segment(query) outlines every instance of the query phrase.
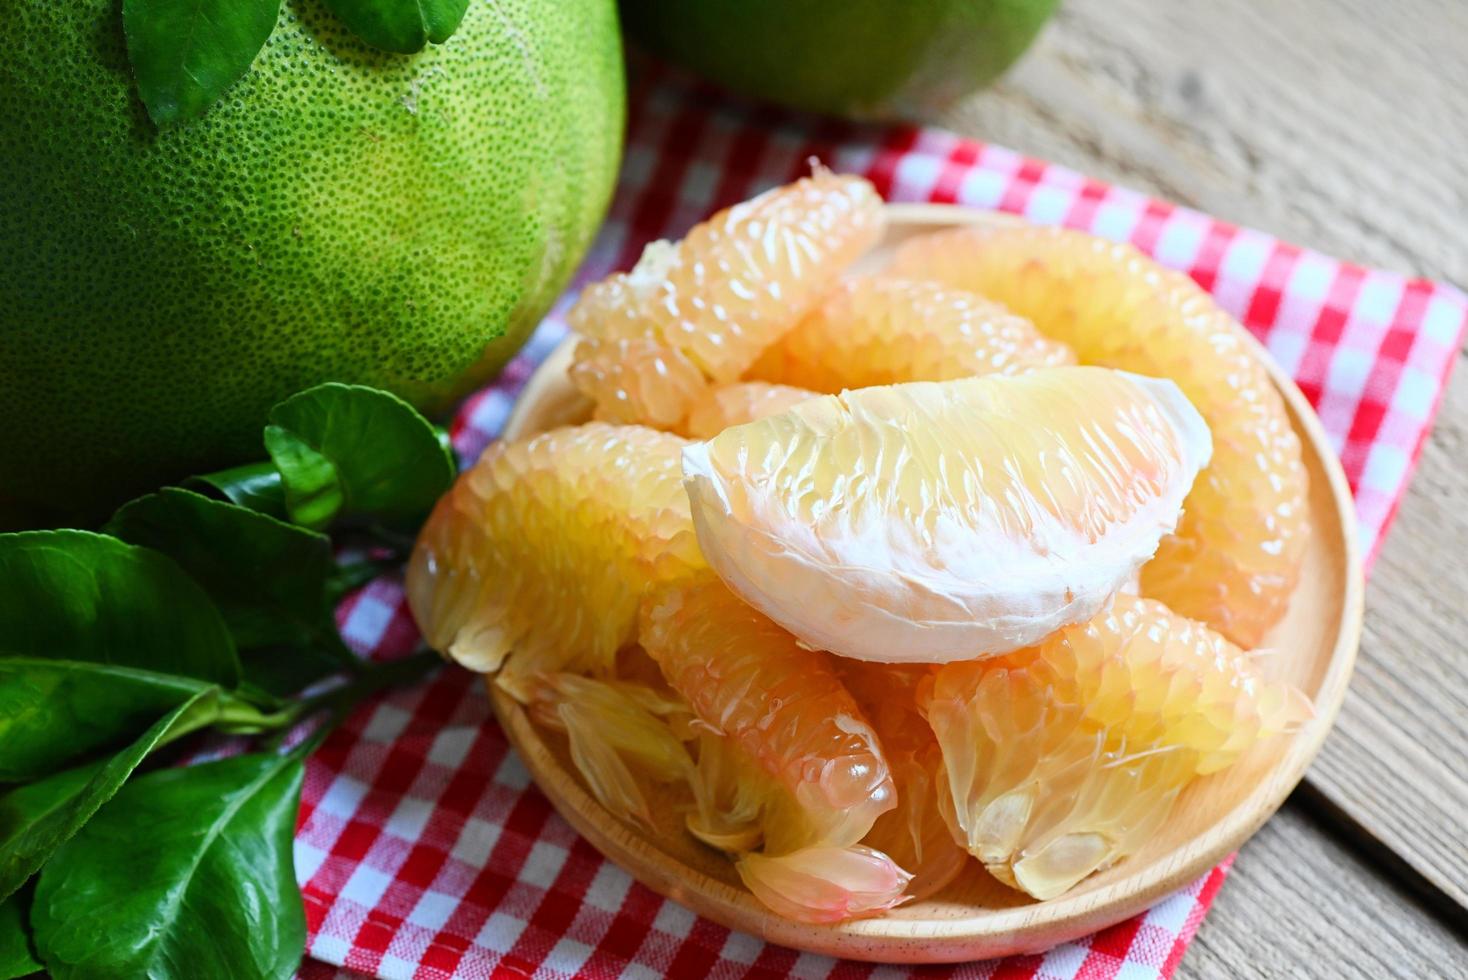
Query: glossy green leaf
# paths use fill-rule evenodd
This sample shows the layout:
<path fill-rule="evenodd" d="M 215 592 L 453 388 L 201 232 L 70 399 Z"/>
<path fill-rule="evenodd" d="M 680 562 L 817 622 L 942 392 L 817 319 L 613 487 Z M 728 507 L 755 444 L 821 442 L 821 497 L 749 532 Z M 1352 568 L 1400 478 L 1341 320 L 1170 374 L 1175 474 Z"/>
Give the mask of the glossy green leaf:
<path fill-rule="evenodd" d="M 211 685 L 189 678 L 97 663 L 27 658 L 0 658 L 0 782 L 20 782 L 44 777 L 87 755 L 126 739 L 134 738 L 164 714 L 201 693 Z"/>
<path fill-rule="evenodd" d="M 190 477 L 182 482 L 185 488 L 281 519 L 287 518 L 284 494 L 279 472 L 273 462 L 266 461 L 243 465 L 207 474 Z"/>
<path fill-rule="evenodd" d="M 350 516 L 409 526 L 421 519 L 454 480 L 454 458 L 439 441 L 433 427 L 407 403 L 388 393 L 372 388 L 331 383 L 306 390 L 273 407 L 265 435 L 267 448 L 280 472 L 292 521 L 319 529 L 338 517 Z"/>
<path fill-rule="evenodd" d="M 304 528 L 325 529 L 343 510 L 345 495 L 340 474 L 331 459 L 316 450 L 296 434 L 280 426 L 270 425 L 263 430 L 265 445 L 281 475 L 287 512 L 291 520 Z"/>
<path fill-rule="evenodd" d="M 9 897 L 46 862 L 53 852 L 80 830 L 104 803 L 111 799 L 146 755 L 177 730 L 193 730 L 218 711 L 218 688 L 210 687 L 154 723 L 143 735 L 110 759 L 62 772 L 41 781 L 22 786 L 0 795 L 0 898 Z"/>
<path fill-rule="evenodd" d="M 400 53 L 412 53 L 421 50 L 427 42 L 441 43 L 448 39 L 458 27 L 468 6 L 468 0 L 326 0 L 326 5 L 356 34 L 369 44 L 384 50 Z"/>
<path fill-rule="evenodd" d="M 0 657 L 21 656 L 99 662 L 179 674 L 233 686 L 241 676 L 233 638 L 209 596 L 168 557 L 108 536 L 73 530 L 0 534 Z"/>
<path fill-rule="evenodd" d="M 56 980 L 126 978 L 289 977 L 303 954 L 306 922 L 293 868 L 292 842 L 303 772 L 300 758 L 256 754 L 230 758 L 197 766 L 155 771 L 130 782 L 80 833 L 54 854 L 39 877 L 31 917 L 37 951 Z"/>
<path fill-rule="evenodd" d="M 29 896 L 22 890 L 0 901 L 0 980 L 11 980 L 42 970 L 42 965 L 35 959 L 28 923 Z"/>
<path fill-rule="evenodd" d="M 140 96 L 152 120 L 160 126 L 187 120 L 203 114 L 249 67 L 276 25 L 281 0 L 122 0 L 123 27 L 129 57 Z"/>
<path fill-rule="evenodd" d="M 172 558 L 207 591 L 223 615 L 240 650 L 279 645 L 338 644 L 338 635 L 325 588 L 334 569 L 329 538 L 254 511 L 179 488 L 167 488 L 125 504 L 104 530 L 124 540 L 153 549 Z"/>

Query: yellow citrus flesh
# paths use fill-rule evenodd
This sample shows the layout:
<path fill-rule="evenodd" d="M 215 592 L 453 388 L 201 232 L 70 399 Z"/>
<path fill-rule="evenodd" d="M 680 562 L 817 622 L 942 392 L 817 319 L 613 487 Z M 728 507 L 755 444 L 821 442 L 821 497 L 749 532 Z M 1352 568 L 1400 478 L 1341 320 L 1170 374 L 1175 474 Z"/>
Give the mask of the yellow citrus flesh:
<path fill-rule="evenodd" d="M 991 297 L 1033 322 L 1043 333 L 1071 345 L 1083 361 L 1174 380 L 1202 414 L 1213 432 L 1215 455 L 1186 502 L 1182 522 L 1142 572 L 1142 590 L 1181 614 L 1205 622 L 1244 647 L 1254 647 L 1284 612 L 1301 567 L 1308 532 L 1307 485 L 1298 442 L 1282 403 L 1246 331 L 1187 276 L 1160 267 L 1132 248 L 1059 228 L 1011 227 L 946 231 L 910 240 L 897 249 L 895 272 L 929 277 Z"/>
<path fill-rule="evenodd" d="M 686 700 L 696 716 L 732 742 L 799 804 L 803 826 L 766 830 L 766 845 L 782 851 L 817 843 L 854 844 L 864 835 L 877 815 L 894 806 L 891 778 L 876 735 L 840 679 L 829 654 L 802 648 L 794 638 L 733 594 L 714 574 L 701 574 L 658 592 L 644 607 L 639 638 L 644 649 L 661 668 L 670 686 Z"/>
<path fill-rule="evenodd" d="M 681 423 L 700 384 L 736 381 L 769 344 L 789 330 L 848 266 L 879 239 L 883 225 L 881 200 L 867 180 L 821 172 L 732 207 L 695 226 L 682 242 L 650 244 L 635 269 L 589 286 L 569 314 L 570 325 L 581 335 L 570 376 L 579 388 L 596 402 L 599 417 L 671 428 Z"/>
<path fill-rule="evenodd" d="M 706 388 L 693 403 L 681 431 L 692 438 L 703 439 L 711 438 L 731 426 L 761 419 L 781 412 L 814 396 L 816 392 L 781 384 L 774 384 L 758 381 L 744 381 Z"/>
<path fill-rule="evenodd" d="M 902 900 L 910 876 L 887 855 L 859 843 L 880 815 L 894 807 L 896 790 L 876 735 L 840 679 L 830 655 L 801 648 L 791 636 L 734 595 L 716 576 L 706 572 L 660 590 L 643 607 L 639 639 L 646 651 L 704 726 L 695 794 L 699 807 L 689 826 L 703 841 L 736 853 L 736 869 L 754 894 L 778 913 L 804 921 L 835 921 L 880 912 Z"/>
<path fill-rule="evenodd" d="M 935 282 L 886 276 L 855 278 L 837 286 L 798 325 L 770 347 L 748 372 L 751 378 L 831 393 L 847 389 L 914 381 L 940 381 L 992 373 L 1014 374 L 1035 368 L 1076 363 L 1068 346 L 1042 336 L 1029 322 L 989 299 Z"/>
<path fill-rule="evenodd" d="M 687 782 L 692 776 L 693 761 L 668 716 L 686 714 L 686 705 L 647 686 L 624 680 L 603 680 L 567 673 L 540 675 L 533 704 L 534 718 L 543 725 L 566 733 L 571 759 L 593 794 L 608 810 L 621 819 L 635 819 L 650 827 L 654 820 L 642 787 L 644 779 L 666 784 Z"/>
<path fill-rule="evenodd" d="M 684 450 L 684 472 L 700 546 L 709 563 L 737 593 L 812 647 L 864 660 L 945 662 L 1012 650 L 1038 641 L 1063 625 L 1086 620 L 1148 559 L 1177 518 L 1179 505 L 1208 454 L 1208 433 L 1201 420 L 1173 384 L 1101 368 L 1061 367 L 1024 374 L 869 388 L 810 399 L 779 415 L 736 427 Z"/>
<path fill-rule="evenodd" d="M 1055 897 L 1092 872 L 1134 852 L 1165 817 L 1176 793 L 1196 775 L 1226 767 L 1259 741 L 1294 729 L 1312 716 L 1309 703 L 1295 688 L 1261 678 L 1248 655 L 1205 626 L 1176 615 L 1155 601 L 1118 594 L 1110 607 L 1088 623 L 1063 629 L 1037 646 L 987 660 L 948 664 L 935 673 L 921 700 L 942 748 L 951 796 L 946 802 L 970 849 L 998 878 L 1039 898 Z"/>
<path fill-rule="evenodd" d="M 905 891 L 910 899 L 923 899 L 939 891 L 960 873 L 969 856 L 956 840 L 939 806 L 940 793 L 948 794 L 940 746 L 919 705 L 917 696 L 920 684 L 933 668 L 920 665 L 881 664 L 837 658 L 840 676 L 877 733 L 893 775 L 898 805 L 880 816 L 862 842 L 889 856 L 914 877 Z"/>
<path fill-rule="evenodd" d="M 406 576 L 410 607 L 429 644 L 474 670 L 499 671 L 499 683 L 522 700 L 530 699 L 538 675 L 565 671 L 603 676 L 610 672 L 618 648 L 634 639 L 638 604 L 653 583 L 703 566 L 680 481 L 679 455 L 686 442 L 677 436 L 641 427 L 593 423 L 551 431 L 523 441 L 496 443 L 445 494 L 420 533 Z"/>

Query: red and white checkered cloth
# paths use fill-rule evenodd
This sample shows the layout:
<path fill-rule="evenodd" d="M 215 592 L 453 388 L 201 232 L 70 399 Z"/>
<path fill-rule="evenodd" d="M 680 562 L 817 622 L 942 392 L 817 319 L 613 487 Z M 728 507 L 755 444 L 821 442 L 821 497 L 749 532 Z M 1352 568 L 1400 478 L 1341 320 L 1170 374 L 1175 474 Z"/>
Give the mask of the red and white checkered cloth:
<path fill-rule="evenodd" d="M 806 173 L 814 156 L 838 171 L 866 174 L 891 201 L 946 201 L 1000 209 L 1130 242 L 1167 265 L 1187 271 L 1261 338 L 1315 404 L 1356 494 L 1363 552 L 1372 556 L 1405 488 L 1468 321 L 1468 299 L 1450 287 L 1358 267 L 1013 153 L 932 129 L 863 126 L 738 104 L 679 75 L 645 74 L 633 92 L 625 164 L 609 219 L 581 272 L 581 282 L 630 265 L 650 238 L 676 236 L 715 209 Z M 337 965 L 386 978 L 524 976 L 897 976 L 906 972 L 797 953 L 723 928 L 650 891 L 608 862 L 553 812 L 494 722 L 479 678 L 447 667 L 421 685 L 363 707 L 310 759 L 294 853 L 310 926 L 306 978 L 335 976 Z M 966 977 L 1163 977 L 1171 975 L 1228 871 L 1226 863 L 1141 916 L 1043 955 L 969 964 L 948 971 Z M 495 437 L 528 374 L 564 334 L 560 306 L 495 384 L 466 402 L 453 429 L 455 445 L 467 461 Z M 348 642 L 376 657 L 405 653 L 419 642 L 396 581 L 382 579 L 343 603 L 338 618 Z"/>

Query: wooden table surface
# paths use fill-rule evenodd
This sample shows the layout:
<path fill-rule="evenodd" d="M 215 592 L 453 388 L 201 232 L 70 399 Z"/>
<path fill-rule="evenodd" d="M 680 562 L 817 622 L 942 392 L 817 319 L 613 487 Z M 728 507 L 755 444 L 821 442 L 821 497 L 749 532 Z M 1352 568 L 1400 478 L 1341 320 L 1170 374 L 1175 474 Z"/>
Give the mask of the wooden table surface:
<path fill-rule="evenodd" d="M 1023 63 L 998 87 L 936 119 L 952 129 L 1170 199 L 1349 260 L 1468 285 L 1468 3 L 1458 0 L 1256 0 L 1063 0 L 1065 6 Z M 1350 694 L 1321 756 L 1283 810 L 1245 847 L 1177 976 L 1468 977 L 1468 567 L 1468 371 L 1458 367 L 1412 485 L 1369 581 L 1364 642 Z"/>

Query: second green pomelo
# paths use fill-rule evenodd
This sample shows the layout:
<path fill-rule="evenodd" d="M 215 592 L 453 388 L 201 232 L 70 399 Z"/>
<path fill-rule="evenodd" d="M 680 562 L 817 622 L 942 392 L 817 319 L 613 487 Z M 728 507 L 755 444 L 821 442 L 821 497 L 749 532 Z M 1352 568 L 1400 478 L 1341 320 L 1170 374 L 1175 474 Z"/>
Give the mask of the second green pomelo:
<path fill-rule="evenodd" d="M 270 405 L 305 386 L 332 379 L 389 388 L 433 413 L 444 409 L 503 365 L 561 291 L 604 215 L 618 163 L 624 114 L 622 62 L 613 0 L 473 0 L 458 31 L 445 43 L 408 56 L 377 52 L 354 37 L 316 0 L 285 0 L 276 30 L 248 72 L 200 120 L 160 131 L 149 121 L 133 87 L 116 0 L 16 0 L 0 20 L 0 140 L 7 170 L 0 186 L 0 510 L 95 515 L 138 491 L 196 472 L 262 456 L 261 428 Z"/>
<path fill-rule="evenodd" d="M 682 0 L 620 0 L 627 34 L 655 53 L 740 92 L 805 109 L 858 116 L 914 115 L 940 108 L 996 79 L 1021 55 L 1059 4 L 1057 0 Z"/>

